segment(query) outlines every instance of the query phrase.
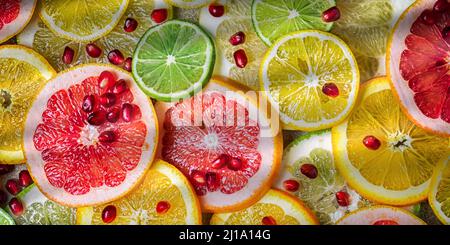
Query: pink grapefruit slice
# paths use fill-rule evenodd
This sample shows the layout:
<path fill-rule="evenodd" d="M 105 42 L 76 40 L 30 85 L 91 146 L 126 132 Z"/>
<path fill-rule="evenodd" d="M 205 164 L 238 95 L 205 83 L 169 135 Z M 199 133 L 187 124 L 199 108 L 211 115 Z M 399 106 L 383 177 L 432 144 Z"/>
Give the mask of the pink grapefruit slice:
<path fill-rule="evenodd" d="M 247 89 L 228 81 L 224 81 L 215 76 L 201 93 L 191 98 L 175 103 L 169 103 L 159 102 L 155 105 L 162 130 L 160 149 L 161 157 L 178 168 L 191 182 L 199 197 L 204 211 L 209 212 L 228 212 L 235 211 L 248 207 L 256 202 L 269 190 L 273 179 L 276 175 L 281 161 L 282 147 L 282 140 L 278 125 L 278 119 L 274 113 L 272 117 L 257 105 L 269 105 L 263 98 L 246 93 Z"/>
<path fill-rule="evenodd" d="M 450 6 L 447 6 L 447 10 L 438 10 L 434 7 L 437 2 L 446 2 L 433 0 L 418 0 L 404 12 L 395 26 L 388 45 L 387 69 L 393 89 L 406 113 L 414 123 L 423 128 L 441 135 L 450 135 L 450 10 Z"/>
<path fill-rule="evenodd" d="M 96 205 L 112 201 L 125 195 L 142 179 L 153 160 L 157 141 L 157 120 L 152 104 L 136 85 L 130 74 L 114 66 L 93 64 L 74 67 L 59 74 L 42 89 L 33 103 L 26 119 L 24 138 L 24 151 L 30 173 L 41 191 L 50 199 L 61 204 L 74 207 Z"/>
<path fill-rule="evenodd" d="M 0 3 L 0 44 L 6 41 L 20 32 L 27 24 L 30 20 L 33 14 L 36 4 L 37 0 L 2 0 Z"/>
<path fill-rule="evenodd" d="M 390 206 L 377 205 L 375 206 L 367 207 L 359 209 L 348 214 L 343 217 L 337 221 L 337 225 L 427 225 L 424 221 L 404 209 Z"/>

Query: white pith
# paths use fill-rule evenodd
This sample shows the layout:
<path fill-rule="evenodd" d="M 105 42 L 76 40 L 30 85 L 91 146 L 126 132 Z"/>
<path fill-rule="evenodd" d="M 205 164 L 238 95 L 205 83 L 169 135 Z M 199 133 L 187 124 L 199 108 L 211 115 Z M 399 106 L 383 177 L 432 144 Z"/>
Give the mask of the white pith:
<path fill-rule="evenodd" d="M 96 145 L 98 142 L 98 137 L 100 133 L 98 131 L 97 127 L 92 125 L 88 124 L 81 130 L 79 138 L 77 142 L 80 144 L 87 146 Z"/>

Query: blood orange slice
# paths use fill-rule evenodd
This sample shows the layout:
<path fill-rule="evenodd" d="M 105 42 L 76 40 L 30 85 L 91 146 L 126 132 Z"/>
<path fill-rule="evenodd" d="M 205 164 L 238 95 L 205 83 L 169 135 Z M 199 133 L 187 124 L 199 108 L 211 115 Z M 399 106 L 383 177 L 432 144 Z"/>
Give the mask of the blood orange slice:
<path fill-rule="evenodd" d="M 37 0 L 2 0 L 0 3 L 0 44 L 6 41 L 21 31 L 27 24 L 30 20 L 33 14 L 36 4 Z"/>
<path fill-rule="evenodd" d="M 26 120 L 24 138 L 24 148 L 29 170 L 40 190 L 50 199 L 67 206 L 84 206 L 102 204 L 116 199 L 124 195 L 138 183 L 153 161 L 157 136 L 156 119 L 152 105 L 144 94 L 138 89 L 129 73 L 108 65 L 87 65 L 75 67 L 59 74 L 44 87 L 33 103 Z"/>
<path fill-rule="evenodd" d="M 449 33 L 450 19 L 450 11 L 437 11 L 434 7 L 436 0 L 420 0 L 407 9 L 399 19 L 390 38 L 387 59 L 387 68 L 393 89 L 399 98 L 402 106 L 413 122 L 425 129 L 444 135 L 450 135 L 450 37 Z"/>
<path fill-rule="evenodd" d="M 214 77 L 202 92 L 192 98 L 176 103 L 157 102 L 156 108 L 160 122 L 160 127 L 164 129 L 162 135 L 161 154 L 162 158 L 174 165 L 186 175 L 193 185 L 206 212 L 216 212 L 235 211 L 250 206 L 261 198 L 269 189 L 272 181 L 280 165 L 282 149 L 282 139 L 277 126 L 278 119 L 273 113 L 270 119 L 265 110 L 258 106 L 256 97 L 251 98 L 248 94 L 244 94 L 245 88 L 232 86 L 229 81 L 225 82 Z M 267 105 L 267 102 L 260 97 L 259 105 Z"/>

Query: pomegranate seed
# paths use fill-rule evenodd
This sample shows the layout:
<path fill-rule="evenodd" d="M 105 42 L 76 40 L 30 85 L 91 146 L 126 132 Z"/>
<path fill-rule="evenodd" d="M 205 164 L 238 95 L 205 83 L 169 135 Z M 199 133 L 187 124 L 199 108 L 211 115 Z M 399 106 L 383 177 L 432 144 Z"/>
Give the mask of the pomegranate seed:
<path fill-rule="evenodd" d="M 226 154 L 221 154 L 217 159 L 212 162 L 211 167 L 215 169 L 219 169 L 221 168 L 229 162 L 230 158 L 231 157 Z"/>
<path fill-rule="evenodd" d="M 109 122 L 113 123 L 117 122 L 118 118 L 119 120 L 120 113 L 120 109 L 116 108 L 111 109 L 107 114 L 106 117 Z"/>
<path fill-rule="evenodd" d="M 63 59 L 63 63 L 67 64 L 71 64 L 73 60 L 74 56 L 74 51 L 73 49 L 69 47 L 65 47 L 63 54 L 62 61 Z"/>
<path fill-rule="evenodd" d="M 331 83 L 325 83 L 322 88 L 322 92 L 326 95 L 333 98 L 337 97 L 339 94 L 339 88 L 335 85 L 337 84 Z"/>
<path fill-rule="evenodd" d="M 377 150 L 381 145 L 381 143 L 379 139 L 378 140 L 375 136 L 369 135 L 371 136 L 367 136 L 363 139 L 363 143 L 368 149 L 373 150 Z"/>
<path fill-rule="evenodd" d="M 229 162 L 228 164 L 228 168 L 235 171 L 240 170 L 242 167 L 242 161 L 240 159 L 236 158 L 232 158 Z"/>
<path fill-rule="evenodd" d="M 128 87 L 125 80 L 121 79 L 114 85 L 114 86 L 112 90 L 113 93 L 116 94 L 120 94 L 124 92 L 128 89 Z"/>
<path fill-rule="evenodd" d="M 95 96 L 93 95 L 86 95 L 83 100 L 82 109 L 83 111 L 89 113 L 87 112 L 92 112 L 94 108 L 95 104 Z"/>
<path fill-rule="evenodd" d="M 317 169 L 314 165 L 310 164 L 306 163 L 308 164 L 303 164 L 300 169 L 301 173 L 307 177 L 311 179 L 315 179 L 316 178 L 318 174 L 318 170 Z"/>
<path fill-rule="evenodd" d="M 10 193 L 10 194 L 15 196 L 16 195 L 21 191 L 21 188 L 18 180 L 16 179 L 8 179 L 5 185 L 6 190 Z"/>
<path fill-rule="evenodd" d="M 166 201 L 161 201 L 157 203 L 156 207 L 156 211 L 158 214 L 162 214 L 167 212 L 170 208 L 170 203 L 169 203 Z"/>
<path fill-rule="evenodd" d="M 19 183 L 22 187 L 26 187 L 32 184 L 33 182 L 33 181 L 28 171 L 26 170 L 22 170 L 19 174 Z"/>
<path fill-rule="evenodd" d="M 450 4 L 446 1 L 448 0 L 438 0 L 434 5 L 433 10 L 437 12 L 443 12 L 447 10 L 450 6 Z"/>
<path fill-rule="evenodd" d="M 131 122 L 133 118 L 133 106 L 131 104 L 127 103 L 126 103 L 122 105 L 122 111 L 121 116 L 122 114 L 122 119 L 126 122 Z"/>
<path fill-rule="evenodd" d="M 8 197 L 6 192 L 0 189 L 0 207 L 2 207 L 6 204 L 7 200 Z"/>
<path fill-rule="evenodd" d="M 441 59 L 437 61 L 436 60 L 435 66 L 437 67 L 447 65 L 447 61 L 445 59 Z"/>
<path fill-rule="evenodd" d="M 206 184 L 209 191 L 214 191 L 218 188 L 220 183 L 219 184 L 219 179 L 216 173 L 212 172 L 207 172 L 205 176 Z"/>
<path fill-rule="evenodd" d="M 224 15 L 225 9 L 223 5 L 214 4 L 210 4 L 208 9 L 210 14 L 215 17 L 220 17 Z"/>
<path fill-rule="evenodd" d="M 434 24 L 435 22 L 436 24 L 436 17 L 435 12 L 434 14 L 432 10 L 430 10 L 428 9 L 424 11 L 421 16 L 423 21 L 427 24 L 430 25 Z"/>
<path fill-rule="evenodd" d="M 264 225 L 276 225 L 276 220 L 271 216 L 265 216 L 264 218 L 263 216 L 262 223 Z"/>
<path fill-rule="evenodd" d="M 116 95 L 112 93 L 104 93 L 100 98 L 100 104 L 106 107 L 110 107 L 114 105 L 116 101 Z"/>
<path fill-rule="evenodd" d="M 0 175 L 3 175 L 9 173 L 13 171 L 15 167 L 14 165 L 4 164 L 0 164 Z"/>
<path fill-rule="evenodd" d="M 97 46 L 96 44 L 92 43 L 86 45 L 86 50 L 87 54 L 91 57 L 96 58 L 100 57 L 102 53 L 102 49 Z"/>
<path fill-rule="evenodd" d="M 132 60 L 132 59 L 133 58 L 129 57 L 125 60 L 124 65 L 124 69 L 129 72 L 131 72 Z"/>
<path fill-rule="evenodd" d="M 102 216 L 101 216 L 104 223 L 110 223 L 114 221 L 116 217 L 117 213 L 117 210 L 115 206 L 113 205 L 109 205 L 105 207 L 102 212 Z"/>
<path fill-rule="evenodd" d="M 110 51 L 108 54 L 108 58 L 109 62 L 115 65 L 122 65 L 124 61 L 124 57 L 122 53 L 118 50 L 117 49 Z"/>
<path fill-rule="evenodd" d="M 247 64 L 248 61 L 247 56 L 244 50 L 242 49 L 238 49 L 240 50 L 235 51 L 233 55 L 234 56 L 235 64 L 240 68 L 244 68 Z"/>
<path fill-rule="evenodd" d="M 192 174 L 192 179 L 198 184 L 202 185 L 206 183 L 206 182 L 204 174 L 198 171 L 194 171 Z"/>
<path fill-rule="evenodd" d="M 151 14 L 151 18 L 154 22 L 158 24 L 161 23 L 166 20 L 168 16 L 168 12 L 167 9 L 154 9 Z"/>
<path fill-rule="evenodd" d="M 100 75 L 98 79 L 99 87 L 103 89 L 108 89 L 114 86 L 115 84 L 115 79 L 116 81 L 115 75 L 108 71 L 103 71 Z"/>
<path fill-rule="evenodd" d="M 337 21 L 340 17 L 340 13 L 339 9 L 335 6 L 327 10 L 322 13 L 322 20 L 325 22 L 332 22 Z"/>
<path fill-rule="evenodd" d="M 450 36 L 450 26 L 446 26 L 442 31 L 442 36 L 444 39 L 448 39 Z"/>
<path fill-rule="evenodd" d="M 349 205 L 350 203 L 350 197 L 348 193 L 344 191 L 340 191 L 335 194 L 337 202 L 340 206 L 344 206 L 345 207 Z"/>
<path fill-rule="evenodd" d="M 89 124 L 97 126 L 102 125 L 106 120 L 106 113 L 102 110 L 98 110 L 93 112 L 88 115 L 88 119 L 87 120 Z"/>
<path fill-rule="evenodd" d="M 127 18 L 124 24 L 124 31 L 127 32 L 131 32 L 135 31 L 138 25 L 138 24 L 137 20 L 136 20 L 132 18 Z"/>
<path fill-rule="evenodd" d="M 298 182 L 295 180 L 289 179 L 291 180 L 285 180 L 283 183 L 284 188 L 288 191 L 293 192 L 297 191 L 299 188 L 299 184 L 300 186 L 299 182 Z"/>
<path fill-rule="evenodd" d="M 374 221 L 373 225 L 399 225 L 399 223 L 393 220 L 379 220 L 375 222 Z"/>
<path fill-rule="evenodd" d="M 240 45 L 241 44 L 245 42 L 245 37 L 246 37 L 244 32 L 240 31 L 234 34 L 230 37 L 229 42 L 234 46 Z"/>
<path fill-rule="evenodd" d="M 12 212 L 15 216 L 17 216 L 21 215 L 24 209 L 22 202 L 18 199 L 14 197 L 9 202 L 9 207 Z"/>
<path fill-rule="evenodd" d="M 115 141 L 116 137 L 115 133 L 112 131 L 106 131 L 102 132 L 98 137 L 98 140 L 103 143 L 111 143 Z"/>

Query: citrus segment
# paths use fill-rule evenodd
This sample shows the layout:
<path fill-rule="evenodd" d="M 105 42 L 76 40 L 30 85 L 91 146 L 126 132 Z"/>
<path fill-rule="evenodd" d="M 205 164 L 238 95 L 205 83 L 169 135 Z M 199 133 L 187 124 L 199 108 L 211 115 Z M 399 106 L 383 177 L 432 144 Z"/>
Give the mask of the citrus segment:
<path fill-rule="evenodd" d="M 164 0 L 167 2 L 172 5 L 176 7 L 189 9 L 202 7 L 212 2 L 214 0 Z"/>
<path fill-rule="evenodd" d="M 20 32 L 27 25 L 31 18 L 33 14 L 37 1 L 35 0 L 2 0 L 0 7 L 0 44 L 6 41 Z"/>
<path fill-rule="evenodd" d="M 1 208 L 0 209 L 0 226 L 3 225 L 15 225 L 15 223 L 11 216 L 5 211 Z"/>
<path fill-rule="evenodd" d="M 450 158 L 448 157 L 443 159 L 441 163 L 435 168 L 428 198 L 430 204 L 435 214 L 443 224 L 450 224 L 450 180 L 450 167 L 449 162 Z"/>
<path fill-rule="evenodd" d="M 339 225 L 427 225 L 424 221 L 405 210 L 404 209 L 386 206 L 373 206 L 371 207 L 363 208 L 355 211 L 347 215 L 340 219 L 337 223 Z"/>

